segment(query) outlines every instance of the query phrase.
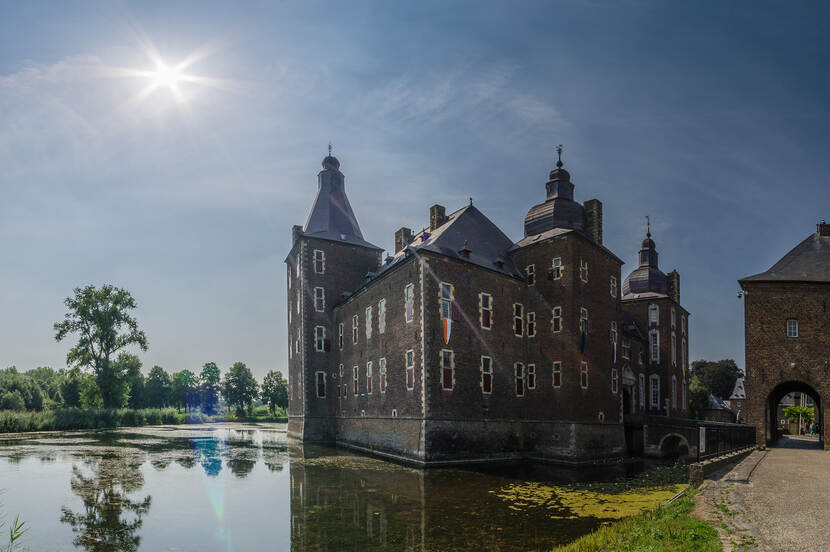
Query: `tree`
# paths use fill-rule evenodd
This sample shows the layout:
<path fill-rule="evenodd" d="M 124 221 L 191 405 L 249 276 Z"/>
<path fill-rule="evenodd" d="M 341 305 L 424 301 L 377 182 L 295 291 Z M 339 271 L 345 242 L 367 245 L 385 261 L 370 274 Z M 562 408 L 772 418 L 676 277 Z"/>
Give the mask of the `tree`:
<path fill-rule="evenodd" d="M 170 403 L 171 382 L 170 377 L 166 371 L 161 367 L 156 365 L 151 370 L 145 382 L 145 402 L 147 406 L 158 408 L 164 407 Z"/>
<path fill-rule="evenodd" d="M 81 375 L 78 369 L 73 369 L 68 372 L 60 385 L 60 392 L 63 402 L 63 406 L 68 407 L 80 407 L 81 403 L 81 398 L 80 394 L 81 388 Z"/>
<path fill-rule="evenodd" d="M 128 346 L 135 345 L 142 350 L 147 351 L 147 340 L 143 331 L 139 330 L 137 322 L 130 312 L 136 308 L 135 301 L 128 291 L 105 284 L 100 289 L 90 285 L 83 288 L 75 288 L 73 297 L 68 297 L 64 302 L 68 310 L 63 321 L 54 324 L 58 343 L 71 334 L 78 334 L 78 343 L 67 353 L 67 365 L 75 367 L 90 369 L 95 377 L 105 409 L 124 406 L 127 398 L 126 379 L 111 360 L 113 356 Z"/>
<path fill-rule="evenodd" d="M 172 402 L 176 407 L 180 409 L 184 406 L 185 411 L 198 405 L 198 379 L 194 373 L 189 370 L 183 370 L 172 375 Z"/>
<path fill-rule="evenodd" d="M 215 411 L 219 396 L 220 386 L 220 372 L 218 367 L 214 362 L 209 362 L 204 365 L 199 377 L 200 383 L 200 401 L 204 412 L 211 414 Z"/>
<path fill-rule="evenodd" d="M 277 407 L 287 408 L 288 404 L 288 391 L 287 382 L 281 372 L 277 371 L 269 371 L 263 380 L 262 387 L 262 393 L 261 398 L 263 402 L 267 403 L 272 414 L 275 414 Z"/>
<path fill-rule="evenodd" d="M 223 394 L 227 403 L 236 407 L 237 413 L 244 413 L 245 409 L 257 398 L 258 392 L 258 385 L 251 372 L 243 362 L 236 362 L 225 376 L 222 387 Z"/>
<path fill-rule="evenodd" d="M 690 410 L 695 416 L 699 417 L 702 409 L 707 405 L 710 393 L 703 383 L 697 375 L 692 375 L 692 376 L 689 382 L 689 395 L 688 402 Z"/>
<path fill-rule="evenodd" d="M 783 413 L 785 418 L 792 422 L 802 422 L 810 425 L 814 420 L 814 411 L 813 407 L 801 406 L 787 406 L 783 408 Z"/>
<path fill-rule="evenodd" d="M 0 370 L 0 395 L 8 395 L 7 404 L 12 404 L 17 405 L 17 397 L 23 400 L 23 406 L 15 409 L 20 410 L 43 410 L 44 396 L 37 382 L 31 377 L 27 375 L 19 373 L 15 367 L 11 367 L 4 370 Z M 9 405 L 8 409 L 12 409 Z"/>
<path fill-rule="evenodd" d="M 692 375 L 698 377 L 703 385 L 708 389 L 710 393 L 722 399 L 729 399 L 732 393 L 737 379 L 743 375 L 733 359 L 724 359 L 716 362 L 712 361 L 699 360 L 692 363 L 691 368 Z"/>
<path fill-rule="evenodd" d="M 130 408 L 137 409 L 144 407 L 145 394 L 144 389 L 144 377 L 141 371 L 142 364 L 139 358 L 135 355 L 125 352 L 121 352 L 115 361 L 116 371 L 123 374 L 127 386 L 128 398 L 126 405 Z"/>
<path fill-rule="evenodd" d="M 0 392 L 0 410 L 13 410 L 20 411 L 25 410 L 25 406 L 24 399 L 19 390 L 15 389 L 10 391 Z"/>

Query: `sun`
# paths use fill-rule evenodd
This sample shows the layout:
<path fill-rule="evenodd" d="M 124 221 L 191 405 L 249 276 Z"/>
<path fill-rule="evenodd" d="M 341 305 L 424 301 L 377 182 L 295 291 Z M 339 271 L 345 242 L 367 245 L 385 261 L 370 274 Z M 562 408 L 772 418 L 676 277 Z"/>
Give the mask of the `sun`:
<path fill-rule="evenodd" d="M 155 87 L 166 87 L 173 92 L 177 90 L 179 83 L 185 79 L 181 69 L 178 67 L 172 67 L 167 65 L 163 62 L 159 61 L 156 70 L 149 75 Z"/>

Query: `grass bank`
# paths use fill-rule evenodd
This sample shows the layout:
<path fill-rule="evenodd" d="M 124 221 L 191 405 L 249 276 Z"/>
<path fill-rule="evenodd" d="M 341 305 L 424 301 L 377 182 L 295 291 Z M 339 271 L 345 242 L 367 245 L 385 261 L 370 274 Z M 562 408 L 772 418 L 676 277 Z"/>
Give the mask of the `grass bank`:
<path fill-rule="evenodd" d="M 691 552 L 718 552 L 723 549 L 716 529 L 693 516 L 694 501 L 686 495 L 670 504 L 612 523 L 565 546 L 555 548 L 553 552 L 605 552 L 609 551 L 628 552 L 674 551 Z"/>
<path fill-rule="evenodd" d="M 168 424 L 207 423 L 229 421 L 250 422 L 284 422 L 288 419 L 282 416 L 258 415 L 250 417 L 236 417 L 230 414 L 209 415 L 199 412 L 181 412 L 175 409 L 95 409 L 65 408 L 37 412 L 0 410 L 0 433 L 11 433 L 60 430 L 98 429 L 124 427 L 133 427 Z"/>

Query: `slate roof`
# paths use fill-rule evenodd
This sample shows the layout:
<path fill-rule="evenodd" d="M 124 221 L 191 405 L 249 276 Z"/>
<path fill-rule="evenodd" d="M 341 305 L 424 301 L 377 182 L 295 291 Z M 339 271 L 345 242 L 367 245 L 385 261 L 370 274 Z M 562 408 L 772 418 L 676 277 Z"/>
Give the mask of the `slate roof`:
<path fill-rule="evenodd" d="M 610 250 L 603 245 L 597 243 L 580 230 L 568 228 L 552 228 L 539 234 L 531 235 L 527 235 L 516 243 L 510 248 L 510 252 L 513 252 L 520 248 L 529 246 L 547 239 L 572 233 L 578 234 L 583 237 L 588 241 L 601 249 L 619 263 L 624 265 L 624 262 L 620 259 Z"/>
<path fill-rule="evenodd" d="M 434 230 L 425 229 L 418 233 L 404 250 L 397 253 L 391 262 L 385 264 L 382 268 L 383 271 L 403 259 L 407 249 L 411 252 L 427 251 L 474 264 L 513 277 L 520 278 L 524 277 L 512 262 L 508 253 L 514 243 L 498 227 L 473 205 L 468 205 L 450 214 L 445 222 Z M 467 257 L 462 252 L 464 248 L 469 250 Z"/>
<path fill-rule="evenodd" d="M 304 235 L 309 237 L 348 243 L 378 250 L 383 249 L 364 240 L 358 223 L 345 192 L 344 179 L 339 170 L 339 163 L 334 157 L 326 157 L 323 162 L 324 170 L 320 172 L 318 192 L 304 228 Z"/>
<path fill-rule="evenodd" d="M 744 384 L 744 378 L 738 378 L 735 385 L 731 395 L 729 398 L 731 400 L 741 400 L 746 399 L 746 394 Z"/>
<path fill-rule="evenodd" d="M 626 334 L 642 341 L 646 342 L 647 340 L 645 336 L 641 331 L 629 311 L 623 310 L 622 313 L 622 331 Z"/>
<path fill-rule="evenodd" d="M 747 277 L 738 281 L 742 284 L 749 282 L 830 282 L 830 236 L 821 236 L 816 232 L 805 239 L 768 270 L 762 273 Z"/>
<path fill-rule="evenodd" d="M 712 394 L 710 394 L 707 400 L 707 405 L 703 408 L 711 410 L 731 410 L 727 404 L 721 399 L 717 397 Z"/>

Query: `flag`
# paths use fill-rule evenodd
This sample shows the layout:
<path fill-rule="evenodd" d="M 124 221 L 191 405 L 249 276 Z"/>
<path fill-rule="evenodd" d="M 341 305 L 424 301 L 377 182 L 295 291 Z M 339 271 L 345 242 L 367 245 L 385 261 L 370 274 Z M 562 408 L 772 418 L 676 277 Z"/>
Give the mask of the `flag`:
<path fill-rule="evenodd" d="M 445 344 L 448 344 L 450 339 L 451 331 L 452 320 L 448 318 L 442 318 L 442 322 L 443 336 Z"/>

